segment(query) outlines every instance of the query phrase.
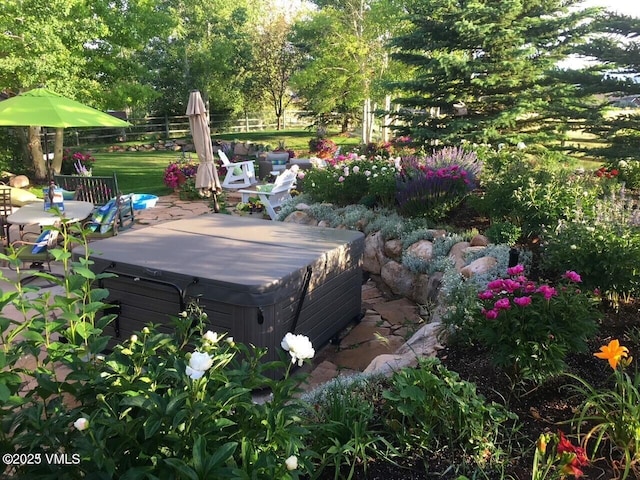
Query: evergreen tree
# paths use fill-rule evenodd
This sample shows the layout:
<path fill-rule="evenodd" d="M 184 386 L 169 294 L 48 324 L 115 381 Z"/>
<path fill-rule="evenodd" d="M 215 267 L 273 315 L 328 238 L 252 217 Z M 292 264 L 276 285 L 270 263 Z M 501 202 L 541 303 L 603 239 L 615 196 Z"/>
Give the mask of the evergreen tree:
<path fill-rule="evenodd" d="M 570 119 L 584 117 L 588 112 L 575 84 L 561 82 L 560 77 L 552 74 L 558 62 L 573 52 L 593 28 L 593 22 L 586 21 L 600 10 L 571 8 L 581 4 L 576 0 L 506 0 L 498 2 L 487 0 L 410 0 L 406 6 L 409 20 L 413 26 L 409 32 L 395 37 L 391 43 L 400 50 L 393 56 L 416 70 L 414 80 L 392 84 L 400 93 L 395 102 L 403 107 L 398 116 L 405 126 L 400 133 L 411 135 L 418 142 L 437 143 L 457 143 L 464 139 L 473 142 L 535 142 L 562 139 Z"/>
<path fill-rule="evenodd" d="M 598 62 L 588 70 L 592 81 L 582 80 L 583 88 L 598 94 L 602 100 L 603 107 L 594 118 L 593 122 L 587 126 L 586 131 L 595 135 L 607 143 L 589 151 L 593 155 L 598 155 L 608 159 L 635 158 L 640 147 L 640 116 L 637 112 L 640 95 L 640 19 L 628 16 L 618 15 L 605 12 L 596 22 L 598 34 L 592 41 L 582 46 L 579 53 Z"/>

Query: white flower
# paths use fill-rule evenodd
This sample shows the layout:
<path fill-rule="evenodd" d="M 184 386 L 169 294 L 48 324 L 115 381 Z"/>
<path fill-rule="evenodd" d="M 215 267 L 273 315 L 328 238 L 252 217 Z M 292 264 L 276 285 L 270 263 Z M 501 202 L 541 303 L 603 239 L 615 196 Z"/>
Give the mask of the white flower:
<path fill-rule="evenodd" d="M 519 142 L 516 146 L 517 148 L 521 150 L 526 148 L 526 144 L 523 142 Z"/>
<path fill-rule="evenodd" d="M 187 316 L 187 312 L 185 311 L 183 311 L 179 313 L 179 316 L 183 318 L 186 318 Z"/>
<path fill-rule="evenodd" d="M 186 368 L 186 373 L 191 379 L 196 380 L 201 378 L 208 369 L 212 366 L 213 362 L 213 358 L 209 354 L 201 352 L 196 351 L 191 354 L 191 356 L 189 360 L 189 364 Z"/>
<path fill-rule="evenodd" d="M 149 334 L 151 333 L 149 328 L 148 327 L 144 327 L 142 331 L 143 334 Z"/>
<path fill-rule="evenodd" d="M 288 351 L 291 356 L 291 362 L 295 364 L 296 360 L 301 367 L 305 359 L 310 359 L 314 357 L 315 351 L 308 337 L 303 335 L 295 335 L 290 332 L 286 334 L 281 343 L 282 348 L 286 351 Z"/>
<path fill-rule="evenodd" d="M 232 337 L 228 337 L 225 339 L 228 344 L 232 346 L 235 345 L 234 340 L 234 338 Z"/>
<path fill-rule="evenodd" d="M 371 171 L 370 170 L 366 170 L 364 173 L 366 177 L 369 177 L 371 175 Z"/>
<path fill-rule="evenodd" d="M 345 177 L 348 176 L 349 176 L 349 167 L 344 167 L 343 172 Z"/>
<path fill-rule="evenodd" d="M 209 330 L 203 335 L 203 339 L 207 342 L 214 345 L 217 344 L 220 339 L 220 338 L 217 333 L 218 332 L 213 332 Z"/>
<path fill-rule="evenodd" d="M 355 174 L 359 173 L 360 169 L 361 168 L 357 165 L 354 165 L 352 169 Z"/>
<path fill-rule="evenodd" d="M 290 471 L 294 470 L 298 468 L 298 460 L 296 456 L 295 455 L 291 455 L 285 460 L 285 464 L 288 471 Z"/>
<path fill-rule="evenodd" d="M 505 144 L 503 143 L 499 143 L 498 146 L 498 151 L 502 150 L 505 146 Z"/>
<path fill-rule="evenodd" d="M 628 165 L 628 163 L 624 160 L 620 160 L 618 164 L 618 167 L 623 169 L 627 167 Z"/>
<path fill-rule="evenodd" d="M 86 418 L 82 417 L 78 419 L 73 424 L 76 429 L 80 431 L 86 430 L 89 426 L 89 420 Z"/>
<path fill-rule="evenodd" d="M 139 340 L 138 339 L 137 335 L 133 334 L 134 335 L 131 335 L 130 339 L 131 343 L 135 343 Z"/>

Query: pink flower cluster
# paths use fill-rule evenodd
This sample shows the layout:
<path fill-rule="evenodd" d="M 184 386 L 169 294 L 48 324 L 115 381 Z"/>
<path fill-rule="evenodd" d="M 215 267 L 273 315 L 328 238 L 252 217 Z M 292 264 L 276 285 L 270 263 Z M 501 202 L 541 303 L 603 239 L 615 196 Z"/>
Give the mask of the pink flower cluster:
<path fill-rule="evenodd" d="M 511 309 L 513 304 L 517 307 L 523 308 L 532 304 L 534 296 L 537 294 L 548 301 L 559 294 L 555 287 L 544 284 L 538 285 L 523 275 L 525 269 L 521 264 L 507 269 L 507 273 L 511 278 L 494 280 L 488 283 L 486 290 L 479 293 L 478 298 L 484 301 L 488 308 L 483 307 L 481 311 L 485 318 L 492 320 L 497 319 L 501 311 L 505 311 Z M 567 271 L 563 276 L 566 280 L 576 283 L 582 282 L 580 275 L 573 271 Z"/>
<path fill-rule="evenodd" d="M 462 179 L 465 184 L 470 184 L 467 171 L 458 165 L 454 165 L 443 167 L 436 169 L 430 166 L 426 165 L 422 165 L 419 167 L 421 171 L 422 170 L 426 178 L 430 179 L 433 178 L 445 178 L 449 179 L 456 180 Z"/>

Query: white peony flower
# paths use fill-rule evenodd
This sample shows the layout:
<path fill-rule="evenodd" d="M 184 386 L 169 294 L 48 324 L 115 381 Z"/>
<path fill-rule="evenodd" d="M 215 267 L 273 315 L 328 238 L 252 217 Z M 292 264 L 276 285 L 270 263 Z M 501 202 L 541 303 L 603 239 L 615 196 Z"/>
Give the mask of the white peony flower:
<path fill-rule="evenodd" d="M 360 169 L 361 168 L 357 165 L 354 165 L 352 169 L 355 174 L 359 173 Z"/>
<path fill-rule="evenodd" d="M 89 420 L 86 418 L 82 417 L 78 419 L 73 424 L 76 429 L 80 431 L 86 430 L 89 426 Z"/>
<path fill-rule="evenodd" d="M 214 345 L 217 344 L 220 339 L 220 338 L 217 333 L 218 332 L 213 332 L 209 330 L 203 335 L 203 339 L 207 342 Z"/>
<path fill-rule="evenodd" d="M 344 167 L 343 172 L 345 177 L 348 176 L 349 176 L 349 167 Z"/>
<path fill-rule="evenodd" d="M 135 343 L 139 340 L 138 339 L 137 335 L 133 334 L 132 336 L 131 334 L 130 341 L 131 343 Z"/>
<path fill-rule="evenodd" d="M 291 455 L 285 460 L 285 464 L 288 471 L 290 471 L 294 470 L 298 468 L 298 460 L 296 456 L 295 455 Z"/>
<path fill-rule="evenodd" d="M 289 332 L 285 336 L 281 342 L 282 348 L 290 354 L 292 363 L 298 362 L 298 366 L 302 366 L 305 359 L 311 359 L 315 356 L 315 351 L 309 338 L 303 335 L 295 335 Z"/>
<path fill-rule="evenodd" d="M 526 144 L 524 142 L 520 142 L 515 146 L 519 149 L 522 150 L 526 148 Z"/>
<path fill-rule="evenodd" d="M 191 354 L 191 356 L 189 360 L 189 364 L 186 368 L 186 373 L 191 379 L 196 380 L 202 378 L 205 372 L 212 366 L 213 362 L 213 358 L 209 354 L 201 352 L 196 351 Z"/>
<path fill-rule="evenodd" d="M 369 177 L 371 175 L 371 171 L 367 170 L 364 173 L 366 177 Z"/>

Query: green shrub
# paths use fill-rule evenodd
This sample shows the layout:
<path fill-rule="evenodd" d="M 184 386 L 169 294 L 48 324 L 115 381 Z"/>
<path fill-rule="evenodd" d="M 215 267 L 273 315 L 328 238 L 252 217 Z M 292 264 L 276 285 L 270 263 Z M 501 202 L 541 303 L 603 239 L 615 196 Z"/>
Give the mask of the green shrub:
<path fill-rule="evenodd" d="M 400 370 L 392 375 L 389 387 L 381 394 L 387 401 L 383 412 L 388 431 L 392 434 L 401 451 L 418 453 L 422 456 L 445 448 L 453 450 L 461 449 L 466 455 L 470 456 L 476 465 L 484 466 L 492 462 L 500 463 L 502 456 L 499 446 L 507 422 L 516 418 L 498 404 L 487 402 L 484 397 L 477 393 L 475 385 L 460 379 L 457 373 L 449 371 L 436 358 L 424 358 L 419 360 L 417 368 Z"/>
<path fill-rule="evenodd" d="M 580 272 L 585 287 L 591 290 L 598 289 L 604 295 L 615 302 L 620 298 L 626 298 L 640 293 L 640 224 L 637 211 L 633 206 L 633 202 L 626 199 L 609 199 L 597 201 L 596 207 L 597 215 L 577 215 L 574 219 L 560 223 L 554 231 L 547 232 L 545 236 L 545 246 L 542 257 L 545 270 L 551 275 L 561 273 L 568 269 L 574 269 Z"/>
<path fill-rule="evenodd" d="M 483 305 L 476 315 L 476 339 L 489 349 L 493 363 L 508 373 L 513 382 L 526 381 L 541 382 L 562 372 L 565 368 L 565 357 L 569 354 L 586 350 L 588 339 L 596 332 L 599 315 L 593 297 L 579 288 L 580 276 L 572 271 L 567 271 L 562 282 L 556 287 L 543 283 L 534 282 L 523 275 L 524 266 L 519 265 L 507 269 L 508 278 L 499 278 L 488 283 L 487 289 L 477 294 Z"/>
<path fill-rule="evenodd" d="M 492 223 L 490 227 L 485 231 L 485 235 L 494 243 L 502 243 L 510 245 L 514 245 L 520 238 L 522 234 L 522 228 L 507 221 L 497 221 Z"/>
<path fill-rule="evenodd" d="M 348 156 L 341 156 L 332 160 L 327 160 L 328 165 L 323 168 L 314 168 L 305 172 L 304 178 L 300 181 L 301 187 L 315 202 L 324 203 L 331 203 L 338 206 L 343 206 L 365 202 L 379 206 L 392 205 L 395 191 L 395 178 L 396 170 L 393 163 L 385 160 L 369 160 L 353 155 Z"/>
<path fill-rule="evenodd" d="M 607 165 L 610 170 L 617 170 L 619 173 L 619 180 L 625 183 L 626 187 L 632 189 L 636 190 L 640 189 L 640 160 L 632 159 L 628 159 L 624 160 L 607 162 Z"/>
<path fill-rule="evenodd" d="M 383 427 L 376 414 L 375 407 L 381 401 L 382 385 L 380 377 L 357 374 L 349 377 L 338 377 L 302 398 L 310 406 L 304 413 L 306 420 L 311 426 L 311 449 L 318 454 L 320 466 L 318 474 L 328 467 L 333 467 L 335 478 L 345 478 L 345 476 L 339 477 L 343 464 L 349 466 L 348 479 L 353 478 L 356 466 L 361 466 L 366 473 L 368 461 L 372 458 L 386 458 L 395 451 L 387 440 Z"/>
<path fill-rule="evenodd" d="M 591 175 L 576 175 L 572 171 L 562 170 L 558 171 L 541 169 L 535 170 L 527 163 L 514 163 L 484 183 L 484 192 L 476 204 L 480 211 L 488 215 L 495 222 L 508 222 L 522 229 L 522 234 L 525 238 L 539 236 L 545 227 L 556 225 L 559 220 L 571 218 L 578 207 L 588 210 L 593 210 L 594 204 L 601 192 Z"/>

